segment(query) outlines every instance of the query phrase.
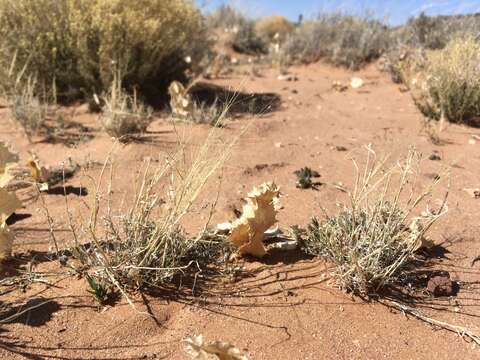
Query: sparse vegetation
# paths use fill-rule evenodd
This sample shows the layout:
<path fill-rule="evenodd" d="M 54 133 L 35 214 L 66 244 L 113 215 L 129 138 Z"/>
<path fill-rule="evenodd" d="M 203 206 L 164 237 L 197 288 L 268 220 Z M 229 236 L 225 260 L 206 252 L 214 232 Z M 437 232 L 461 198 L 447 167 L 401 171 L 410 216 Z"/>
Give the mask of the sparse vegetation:
<path fill-rule="evenodd" d="M 389 32 L 387 27 L 380 22 L 372 19 L 335 14 L 320 15 L 316 20 L 305 22 L 288 40 L 283 48 L 284 55 L 290 63 L 312 63 L 322 59 L 336 65 L 345 66 L 353 69 L 357 69 L 370 61 L 377 59 L 389 47 Z"/>
<path fill-rule="evenodd" d="M 415 260 L 415 254 L 426 242 L 425 235 L 430 228 L 445 212 L 445 202 L 435 211 L 427 211 L 418 216 L 418 208 L 431 194 L 432 188 L 440 179 L 436 179 L 424 192 L 415 195 L 410 187 L 414 182 L 415 171 L 418 164 L 418 154 L 412 151 L 405 160 L 390 168 L 386 167 L 383 161 L 377 162 L 369 156 L 364 171 L 358 173 L 353 191 L 350 195 L 350 204 L 345 206 L 337 216 L 329 217 L 323 222 L 314 217 L 306 229 L 294 228 L 293 233 L 300 245 L 307 253 L 325 258 L 335 265 L 333 273 L 337 285 L 344 290 L 367 296 L 377 293 L 385 286 L 400 282 L 405 272 L 412 268 Z"/>

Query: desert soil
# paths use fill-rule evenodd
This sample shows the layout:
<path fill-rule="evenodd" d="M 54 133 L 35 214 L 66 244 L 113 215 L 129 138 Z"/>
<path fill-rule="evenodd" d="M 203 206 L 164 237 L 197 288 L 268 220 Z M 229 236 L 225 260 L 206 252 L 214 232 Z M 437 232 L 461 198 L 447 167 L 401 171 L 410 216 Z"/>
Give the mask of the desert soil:
<path fill-rule="evenodd" d="M 454 333 L 437 329 L 410 316 L 375 302 L 366 302 L 336 289 L 328 281 L 328 263 L 300 256 L 276 254 L 259 261 L 251 260 L 238 262 L 251 275 L 238 281 L 220 280 L 203 291 L 185 287 L 177 292 L 134 297 L 136 310 L 122 298 L 117 304 L 100 309 L 88 293 L 85 280 L 69 274 L 55 261 L 48 261 L 48 252 L 52 250 L 48 226 L 40 201 L 30 188 L 18 191 L 25 205 L 12 227 L 17 236 L 14 251 L 17 259 L 10 264 L 10 271 L 26 271 L 31 264 L 38 271 L 52 273 L 28 286 L 0 294 L 1 301 L 29 299 L 29 306 L 51 301 L 11 323 L 0 326 L 0 359 L 187 359 L 180 340 L 188 336 L 203 334 L 206 339 L 231 342 L 255 359 L 479 359 L 480 347 Z M 244 115 L 221 130 L 225 139 L 232 138 L 249 122 L 249 127 L 236 146 L 219 182 L 215 178 L 203 197 L 212 201 L 220 191 L 214 222 L 233 219 L 232 208 L 241 208 L 241 200 L 252 187 L 272 180 L 281 187 L 283 208 L 279 215 L 279 223 L 283 230 L 294 224 L 304 225 L 324 207 L 333 213 L 347 197 L 335 184 L 351 187 L 355 176 L 352 157 L 361 163 L 366 157 L 365 145 L 371 144 L 378 156 L 390 154 L 392 160 L 405 154 L 412 145 L 423 154 L 420 183 L 428 184 L 443 165 L 450 169 L 451 179 L 448 213 L 433 230 L 432 238 L 445 249 L 445 256 L 436 260 L 435 269 L 447 270 L 461 286 L 457 297 L 436 299 L 424 296 L 418 306 L 431 317 L 480 332 L 480 263 L 470 264 L 480 253 L 478 213 L 480 202 L 462 189 L 480 187 L 480 142 L 471 135 L 480 135 L 480 129 L 450 124 L 441 134 L 442 144 L 434 145 L 422 130 L 423 118 L 409 96 L 373 65 L 355 73 L 321 64 L 291 68 L 299 81 L 280 81 L 273 70 L 266 70 L 257 78 L 233 75 L 213 82 L 248 92 L 275 92 L 282 96 L 282 107 L 275 112 L 256 117 Z M 33 151 L 45 165 L 56 165 L 70 157 L 81 163 L 90 162 L 91 166 L 68 181 L 71 190 L 67 200 L 75 211 L 94 191 L 87 175 L 95 177 L 115 142 L 100 129 L 98 115 L 88 113 L 83 105 L 72 109 L 75 120 L 93 129 L 94 138 L 75 147 L 41 142 L 30 143 L 14 124 L 6 108 L 0 110 L 0 140 L 9 142 L 25 162 Z M 172 125 L 160 114 L 143 141 L 119 146 L 114 151 L 117 167 L 114 179 L 114 192 L 131 192 L 133 171 L 146 158 L 173 149 L 176 140 Z M 44 196 L 62 247 L 73 241 L 66 224 L 64 188 Z M 294 172 L 305 165 L 320 172 L 322 184 L 317 191 L 296 189 Z M 177 131 L 188 133 L 193 144 L 200 144 L 210 129 L 205 125 L 178 125 Z M 332 81 L 339 80 L 349 84 L 351 76 L 359 76 L 366 82 L 363 87 L 339 93 L 331 89 Z M 197 215 L 187 219 L 186 226 L 193 229 L 206 219 L 200 208 Z M 441 156 L 440 162 L 427 159 L 435 150 Z M 76 193 L 82 186 L 90 193 L 84 198 Z M 445 187 L 435 194 L 439 199 Z"/>

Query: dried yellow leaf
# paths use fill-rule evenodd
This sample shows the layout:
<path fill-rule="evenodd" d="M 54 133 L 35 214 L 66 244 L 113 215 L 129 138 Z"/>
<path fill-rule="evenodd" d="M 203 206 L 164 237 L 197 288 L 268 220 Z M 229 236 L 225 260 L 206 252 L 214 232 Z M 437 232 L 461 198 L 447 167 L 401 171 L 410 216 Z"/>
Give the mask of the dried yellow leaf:
<path fill-rule="evenodd" d="M 0 261 L 5 259 L 8 258 L 11 254 L 14 236 L 5 223 L 1 223 L 3 224 L 0 224 Z"/>
<path fill-rule="evenodd" d="M 224 342 L 219 341 L 205 344 L 203 336 L 199 335 L 188 338 L 184 340 L 185 345 L 185 349 L 188 354 L 192 356 L 192 359 L 197 360 L 219 359 L 222 360 L 248 360 L 248 357 L 244 354 L 237 348 L 231 344 Z"/>
<path fill-rule="evenodd" d="M 279 199 L 279 188 L 273 183 L 264 183 L 259 187 L 254 189 L 247 197 L 247 203 L 243 208 L 243 212 L 242 217 L 233 223 L 232 230 L 229 239 L 232 243 L 238 247 L 238 252 L 240 255 L 249 254 L 258 257 L 262 257 L 268 253 L 263 242 L 265 236 L 265 232 L 277 222 L 276 218 Z"/>
<path fill-rule="evenodd" d="M 22 207 L 21 201 L 17 198 L 15 194 L 9 192 L 2 188 L 0 188 L 0 224 L 6 223 L 6 221 L 14 212 Z"/>
<path fill-rule="evenodd" d="M 180 117 L 186 117 L 193 112 L 193 103 L 190 98 L 186 89 L 181 83 L 177 81 L 173 81 L 170 85 L 168 90 L 170 97 L 170 104 L 172 111 L 172 115 Z"/>
<path fill-rule="evenodd" d="M 50 173 L 48 169 L 43 166 L 41 166 L 39 161 L 36 157 L 32 157 L 28 162 L 28 165 L 30 169 L 31 175 L 35 182 L 41 184 L 42 184 L 42 188 L 48 190 L 48 182 L 50 177 Z"/>

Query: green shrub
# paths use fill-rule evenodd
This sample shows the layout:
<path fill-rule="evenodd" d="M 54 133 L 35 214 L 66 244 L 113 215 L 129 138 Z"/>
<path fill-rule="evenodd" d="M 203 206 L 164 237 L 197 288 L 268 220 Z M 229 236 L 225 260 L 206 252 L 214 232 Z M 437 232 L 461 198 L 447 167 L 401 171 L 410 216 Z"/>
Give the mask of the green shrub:
<path fill-rule="evenodd" d="M 320 16 L 317 20 L 306 22 L 290 37 L 283 48 L 284 55 L 289 63 L 312 63 L 322 59 L 334 64 L 356 69 L 368 62 L 380 57 L 389 44 L 389 31 L 387 27 L 378 21 L 364 18 L 335 14 Z"/>
<path fill-rule="evenodd" d="M 8 68 L 15 58 L 15 74 L 26 68 L 25 76 L 34 75 L 43 89 L 50 93 L 54 91 L 60 100 L 76 98 L 82 95 L 105 92 L 113 78 L 113 68 L 119 69 L 124 76 L 122 82 L 129 89 L 137 88 L 147 94 L 164 90 L 172 79 L 181 77 L 189 65 L 184 59 L 188 55 L 194 63 L 198 62 L 206 47 L 206 33 L 201 14 L 189 0 L 141 0 L 137 1 L 121 0 L 0 0 L 0 65 Z M 2 79 L 3 87 L 8 90 L 11 86 L 10 79 Z"/>
<path fill-rule="evenodd" d="M 429 117 L 436 119 L 443 118 L 452 122 L 459 122 L 468 121 L 480 115 L 480 42 L 471 35 L 466 35 L 455 38 L 442 50 L 427 52 L 423 70 L 411 85 L 414 98 L 421 111 Z"/>

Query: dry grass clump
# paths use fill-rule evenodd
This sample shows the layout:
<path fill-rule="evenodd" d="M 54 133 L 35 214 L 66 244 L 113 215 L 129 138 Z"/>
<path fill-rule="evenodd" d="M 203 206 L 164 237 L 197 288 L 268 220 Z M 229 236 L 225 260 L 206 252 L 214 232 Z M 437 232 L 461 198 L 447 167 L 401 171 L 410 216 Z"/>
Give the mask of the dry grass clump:
<path fill-rule="evenodd" d="M 378 162 L 369 154 L 364 172 L 358 171 L 354 189 L 350 196 L 350 203 L 343 208 L 339 214 L 322 221 L 314 218 L 306 229 L 295 228 L 293 232 L 300 245 L 307 253 L 323 257 L 335 265 L 333 275 L 337 285 L 343 289 L 364 296 L 372 295 L 388 285 L 401 281 L 403 274 L 414 266 L 415 252 L 427 243 L 425 235 L 430 228 L 445 212 L 445 200 L 435 212 L 428 209 L 419 216 L 417 208 L 431 196 L 432 187 L 440 180 L 435 180 L 427 189 L 415 195 L 415 168 L 418 164 L 418 154 L 412 151 L 404 160 L 392 167 L 386 167 L 384 161 Z"/>
<path fill-rule="evenodd" d="M 181 224 L 195 213 L 196 201 L 201 194 L 206 183 L 223 166 L 229 155 L 233 142 L 221 143 L 217 129 L 213 127 L 203 145 L 187 151 L 187 144 L 179 140 L 177 151 L 157 160 L 147 160 L 138 171 L 132 198 L 124 200 L 127 208 L 114 210 L 111 197 L 112 181 L 114 177 L 113 164 L 110 168 L 110 180 L 104 185 L 108 164 L 105 165 L 92 198 L 93 203 L 89 204 L 90 216 L 83 220 L 79 228 L 72 224 L 71 228 L 77 243 L 75 253 L 90 268 L 89 275 L 95 285 L 94 291 L 101 297 L 105 294 L 104 286 L 114 286 L 125 295 L 127 289 L 160 287 L 167 284 L 176 275 L 198 273 L 223 260 L 222 254 L 229 248 L 223 240 L 208 231 L 209 218 L 198 235 L 190 236 Z M 86 241 L 91 243 L 87 245 L 80 245 Z"/>
<path fill-rule="evenodd" d="M 434 119 L 443 119 L 453 122 L 467 122 L 480 116 L 480 42 L 471 35 L 464 35 L 453 39 L 443 50 L 431 51 L 426 54 L 422 70 L 414 80 L 409 83 L 414 98 L 419 109 L 427 116 Z"/>
<path fill-rule="evenodd" d="M 60 100 L 67 100 L 107 90 L 112 80 L 112 63 L 116 63 L 123 76 L 123 84 L 128 90 L 138 86 L 140 92 L 157 92 L 168 85 L 172 78 L 181 77 L 189 65 L 185 59 L 188 55 L 196 64 L 206 48 L 206 31 L 200 11 L 188 0 L 164 0 L 142 1 L 116 0 L 105 1 L 101 0 L 0 0 L 0 66 L 8 68 L 13 58 L 16 58 L 16 73 L 26 68 L 25 75 L 37 77 L 39 89 L 48 92 L 55 90 Z M 4 88 L 11 88 L 11 84 L 3 77 L 1 81 Z"/>
<path fill-rule="evenodd" d="M 29 77 L 24 84 L 18 85 L 9 97 L 11 108 L 11 113 L 13 117 L 23 128 L 28 136 L 34 135 L 38 134 L 43 127 L 49 113 L 49 106 L 35 94 L 36 81 Z"/>
<path fill-rule="evenodd" d="M 287 41 L 283 49 L 284 56 L 292 63 L 312 63 L 322 59 L 334 64 L 356 69 L 382 55 L 389 43 L 389 29 L 380 22 L 364 17 L 347 16 L 339 14 L 320 15 L 317 20 L 305 22 Z"/>
<path fill-rule="evenodd" d="M 271 42 L 275 40 L 281 42 L 285 41 L 289 35 L 293 32 L 295 28 L 293 24 L 284 17 L 282 16 L 270 16 L 262 18 L 255 23 L 255 29 L 258 35 L 266 39 Z"/>
<path fill-rule="evenodd" d="M 124 141 L 128 140 L 133 135 L 143 133 L 147 130 L 148 125 L 152 122 L 152 109 L 144 104 L 138 99 L 136 91 L 131 95 L 127 94 L 122 87 L 120 76 L 116 76 L 107 95 L 103 99 L 104 105 L 102 111 L 103 126 L 106 132 L 111 136 Z"/>

